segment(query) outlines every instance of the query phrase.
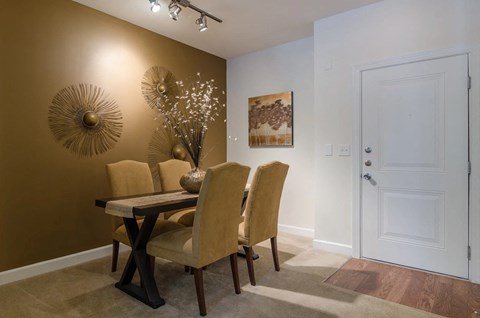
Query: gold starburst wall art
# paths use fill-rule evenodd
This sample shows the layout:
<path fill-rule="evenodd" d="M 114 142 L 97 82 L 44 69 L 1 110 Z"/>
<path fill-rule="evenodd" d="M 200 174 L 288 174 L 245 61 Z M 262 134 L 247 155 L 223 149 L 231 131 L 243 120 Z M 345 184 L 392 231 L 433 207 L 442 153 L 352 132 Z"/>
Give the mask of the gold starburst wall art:
<path fill-rule="evenodd" d="M 168 107 L 179 93 L 179 91 L 176 79 L 172 72 L 165 68 L 160 66 L 153 66 L 144 73 L 141 84 L 141 91 L 149 107 L 157 111 L 161 114 L 166 112 Z"/>
<path fill-rule="evenodd" d="M 172 159 L 185 160 L 187 156 L 186 150 L 179 144 L 178 140 L 171 132 L 167 130 L 162 127 L 158 127 L 153 133 L 151 139 L 149 143 L 147 154 L 147 161 L 149 165 L 152 172 L 152 176 L 154 180 L 158 180 L 159 176 L 157 167 L 158 163 Z"/>
<path fill-rule="evenodd" d="M 81 157 L 86 157 L 100 154 L 105 152 L 113 147 L 121 136 L 123 125 L 121 121 L 122 115 L 116 102 L 108 97 L 106 93 L 99 87 L 91 84 L 83 84 L 72 85 L 62 89 L 54 97 L 48 113 L 48 120 L 51 131 L 55 139 L 71 152 Z"/>

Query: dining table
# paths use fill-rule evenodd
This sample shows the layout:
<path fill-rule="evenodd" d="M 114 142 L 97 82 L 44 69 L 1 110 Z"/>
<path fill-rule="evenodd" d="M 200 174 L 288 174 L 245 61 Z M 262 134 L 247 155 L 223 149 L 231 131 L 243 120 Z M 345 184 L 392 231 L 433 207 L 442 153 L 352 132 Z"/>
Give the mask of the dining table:
<path fill-rule="evenodd" d="M 157 286 L 155 282 L 153 269 L 150 263 L 150 258 L 146 251 L 146 246 L 148 242 L 155 225 L 156 221 L 161 213 L 188 208 L 195 207 L 198 200 L 198 194 L 194 194 L 183 191 L 177 191 L 175 192 L 160 192 L 131 196 L 97 199 L 95 201 L 95 206 L 106 209 L 104 213 L 124 218 L 123 219 L 131 247 L 131 251 L 119 282 L 115 283 L 115 287 L 153 308 L 157 308 L 165 304 L 165 300 L 160 296 Z M 140 277 L 140 285 L 131 282 L 137 269 Z M 244 192 L 243 206 L 248 195 L 248 186 Z M 140 217 L 144 219 L 140 228 L 136 219 Z"/>

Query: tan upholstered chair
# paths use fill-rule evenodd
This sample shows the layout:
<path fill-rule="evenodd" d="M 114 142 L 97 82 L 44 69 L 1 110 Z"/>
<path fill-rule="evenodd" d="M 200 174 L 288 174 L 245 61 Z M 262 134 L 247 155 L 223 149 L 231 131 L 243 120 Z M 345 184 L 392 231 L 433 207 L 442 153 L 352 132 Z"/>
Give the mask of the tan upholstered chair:
<path fill-rule="evenodd" d="M 257 168 L 250 187 L 245 209 L 245 216 L 239 227 L 238 244 L 243 246 L 246 254 L 246 258 L 250 281 L 251 285 L 256 285 L 253 265 L 252 250 L 252 246 L 270 238 L 273 258 L 276 272 L 280 270 L 278 258 L 277 245 L 276 241 L 279 206 L 284 183 L 289 167 L 289 166 L 278 161 L 274 161 L 262 165 Z"/>
<path fill-rule="evenodd" d="M 162 191 L 178 191 L 183 190 L 179 182 L 180 178 L 189 171 L 192 169 L 189 162 L 176 159 L 171 159 L 166 161 L 158 163 L 158 168 L 160 183 Z M 186 226 L 192 226 L 194 219 L 195 208 L 191 208 L 189 209 L 185 209 L 169 212 L 164 214 L 165 218 L 171 221 L 177 222 Z"/>
<path fill-rule="evenodd" d="M 241 209 L 246 183 L 250 168 L 236 163 L 228 162 L 208 169 L 199 194 L 193 227 L 188 227 L 162 234 L 150 240 L 147 244 L 147 254 L 167 259 L 193 268 L 198 302 L 201 316 L 206 315 L 205 297 L 204 297 L 202 268 L 229 255 L 236 294 L 240 293 L 237 262 L 238 219 Z"/>
<path fill-rule="evenodd" d="M 112 196 L 115 197 L 142 194 L 150 193 L 154 192 L 154 186 L 150 170 L 148 164 L 130 160 L 124 160 L 116 163 L 106 165 L 107 176 L 109 181 Z M 122 218 L 114 216 L 112 216 L 112 235 L 113 243 L 112 266 L 112 272 L 116 271 L 119 247 L 119 241 L 129 246 L 130 244 Z M 183 225 L 174 222 L 162 220 L 158 220 L 152 233 L 152 237 L 173 229 L 183 228 Z M 137 221 L 140 227 L 144 219 L 138 219 Z"/>

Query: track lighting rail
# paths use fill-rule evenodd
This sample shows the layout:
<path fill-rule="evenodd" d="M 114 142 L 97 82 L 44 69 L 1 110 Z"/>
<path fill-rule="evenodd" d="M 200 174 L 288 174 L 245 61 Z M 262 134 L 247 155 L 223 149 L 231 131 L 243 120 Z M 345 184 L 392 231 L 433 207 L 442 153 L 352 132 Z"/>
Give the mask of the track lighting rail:
<path fill-rule="evenodd" d="M 176 21 L 178 20 L 178 17 L 182 9 L 179 7 L 181 6 L 185 8 L 189 8 L 199 13 L 200 13 L 200 17 L 194 22 L 198 25 L 198 31 L 205 31 L 207 28 L 207 17 L 221 24 L 223 21 L 207 12 L 194 5 L 188 0 L 171 0 L 169 6 L 168 5 L 169 10 L 169 14 L 172 19 Z M 160 0 L 149 0 L 151 7 L 151 11 L 156 12 L 160 11 Z"/>

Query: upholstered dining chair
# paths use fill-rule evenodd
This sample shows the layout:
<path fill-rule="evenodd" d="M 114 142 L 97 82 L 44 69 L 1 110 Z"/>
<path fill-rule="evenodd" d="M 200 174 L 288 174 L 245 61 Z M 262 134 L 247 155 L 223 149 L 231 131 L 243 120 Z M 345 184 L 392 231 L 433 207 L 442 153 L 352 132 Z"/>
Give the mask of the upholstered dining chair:
<path fill-rule="evenodd" d="M 288 165 L 277 161 L 273 161 L 259 166 L 254 175 L 250 188 L 245 207 L 244 217 L 239 225 L 238 244 L 243 246 L 245 252 L 248 271 L 251 285 L 256 285 L 253 263 L 253 246 L 265 240 L 270 239 L 275 270 L 280 272 L 276 239 L 279 207 L 284 184 L 289 167 Z"/>
<path fill-rule="evenodd" d="M 112 196 L 115 197 L 141 194 L 154 193 L 154 187 L 150 169 L 147 163 L 130 160 L 123 160 L 118 162 L 105 165 Z M 112 216 L 112 236 L 113 242 L 112 265 L 111 270 L 115 273 L 117 266 L 118 255 L 119 249 L 119 242 L 130 246 L 130 243 L 123 220 L 120 217 Z M 182 225 L 173 221 L 157 220 L 154 229 L 152 233 L 152 237 L 164 232 L 185 227 Z M 137 219 L 140 228 L 144 219 Z"/>
<path fill-rule="evenodd" d="M 227 162 L 208 169 L 200 191 L 197 203 L 193 227 L 187 227 L 171 231 L 150 239 L 147 245 L 147 254 L 170 260 L 193 268 L 199 311 L 202 316 L 206 315 L 206 309 L 203 285 L 203 277 L 202 268 L 223 258 L 229 256 L 236 294 L 241 293 L 239 284 L 237 258 L 238 220 L 244 195 L 244 191 L 250 168 L 233 162 Z"/>
<path fill-rule="evenodd" d="M 166 161 L 158 163 L 158 168 L 160 183 L 162 191 L 178 191 L 182 190 L 179 181 L 182 176 L 191 170 L 191 167 L 189 162 L 176 159 L 171 159 Z M 165 219 L 172 221 L 177 222 L 186 226 L 192 226 L 194 218 L 195 208 L 190 208 L 169 212 L 164 214 Z"/>

